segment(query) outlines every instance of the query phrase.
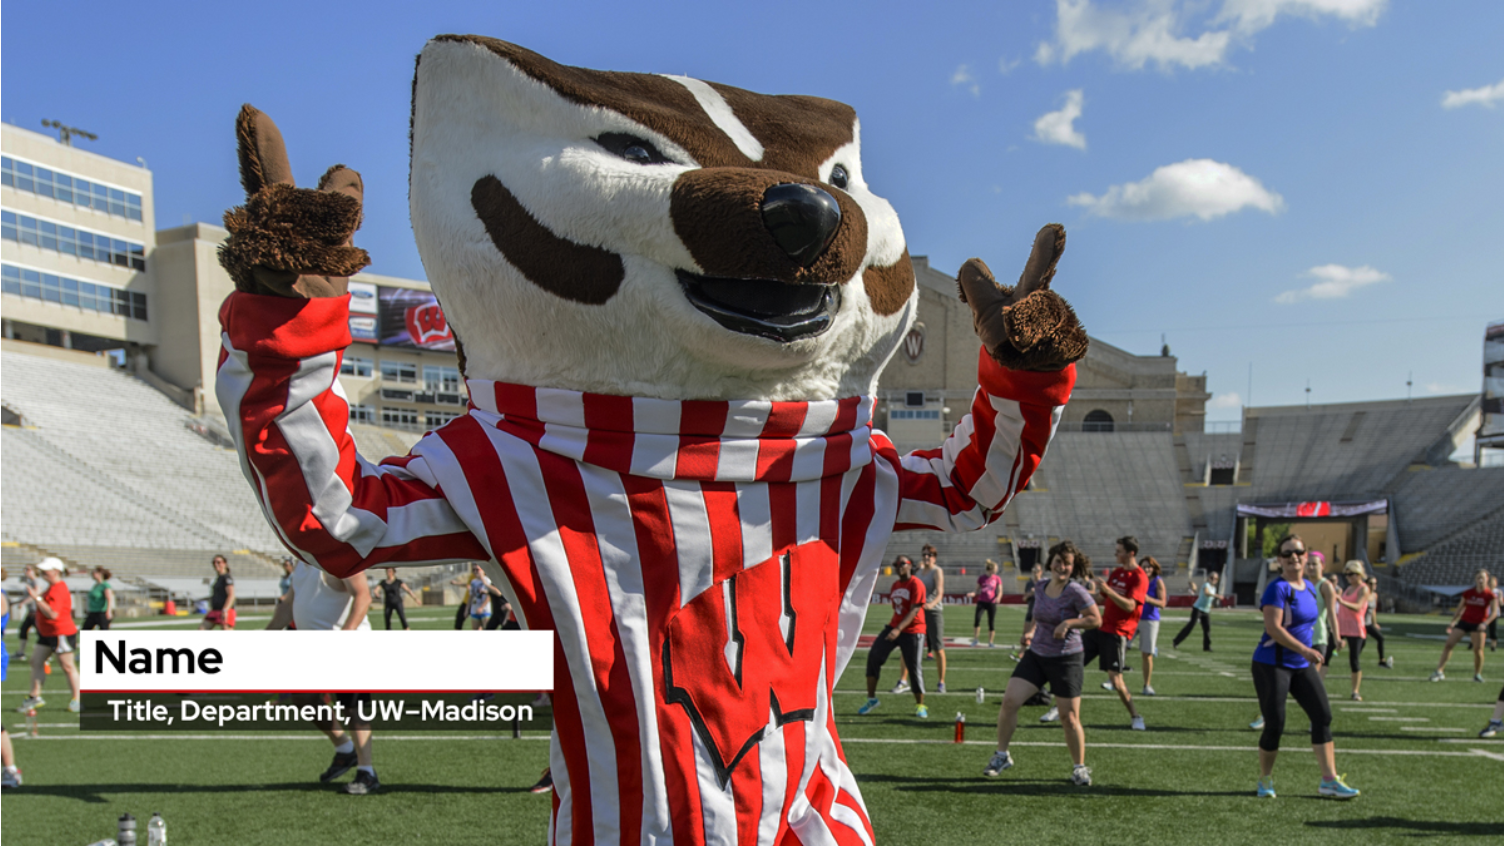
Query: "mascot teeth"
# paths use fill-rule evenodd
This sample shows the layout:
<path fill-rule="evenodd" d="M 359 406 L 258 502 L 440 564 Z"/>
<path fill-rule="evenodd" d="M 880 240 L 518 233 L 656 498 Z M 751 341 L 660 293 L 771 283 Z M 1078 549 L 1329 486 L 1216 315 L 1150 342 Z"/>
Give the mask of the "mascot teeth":
<path fill-rule="evenodd" d="M 835 284 L 789 284 L 769 279 L 738 279 L 702 276 L 680 270 L 676 274 L 691 304 L 722 326 L 733 331 L 785 343 L 822 334 L 832 325 L 842 302 L 840 286 Z"/>

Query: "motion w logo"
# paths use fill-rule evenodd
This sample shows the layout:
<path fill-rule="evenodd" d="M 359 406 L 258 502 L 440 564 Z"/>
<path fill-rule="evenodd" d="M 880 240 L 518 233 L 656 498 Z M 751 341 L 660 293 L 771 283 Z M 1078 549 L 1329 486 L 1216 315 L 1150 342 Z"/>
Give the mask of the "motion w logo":
<path fill-rule="evenodd" d="M 663 648 L 666 703 L 682 705 L 713 760 L 721 786 L 726 785 L 734 768 L 764 737 L 769 726 L 814 719 L 822 662 L 835 649 L 832 617 L 839 603 L 837 555 L 822 542 L 789 550 L 782 555 L 739 572 L 702 592 L 676 614 L 669 624 Z"/>

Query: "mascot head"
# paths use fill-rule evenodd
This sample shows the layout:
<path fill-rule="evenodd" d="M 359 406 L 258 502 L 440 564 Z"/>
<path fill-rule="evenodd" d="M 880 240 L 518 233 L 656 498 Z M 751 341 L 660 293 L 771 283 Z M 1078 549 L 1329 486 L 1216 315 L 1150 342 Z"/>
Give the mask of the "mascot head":
<path fill-rule="evenodd" d="M 477 36 L 440 36 L 422 50 L 414 82 L 410 199 L 413 224 L 426 271 L 458 339 L 467 377 L 594 392 L 680 399 L 816 400 L 869 393 L 914 315 L 915 283 L 900 224 L 891 206 L 866 187 L 855 111 L 841 103 L 807 96 L 769 96 L 685 77 L 597 71 L 563 66 L 512 44 Z"/>

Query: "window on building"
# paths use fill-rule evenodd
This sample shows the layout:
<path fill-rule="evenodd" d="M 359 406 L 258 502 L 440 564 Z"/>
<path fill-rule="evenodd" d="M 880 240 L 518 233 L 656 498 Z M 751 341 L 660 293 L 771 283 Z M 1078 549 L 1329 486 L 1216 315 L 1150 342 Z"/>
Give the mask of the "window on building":
<path fill-rule="evenodd" d="M 144 244 L 112 238 L 106 235 L 6 210 L 0 210 L 0 238 L 94 261 L 144 271 L 146 267 Z"/>
<path fill-rule="evenodd" d="M 404 383 L 417 383 L 417 365 L 411 362 L 389 361 L 383 361 L 380 366 L 381 376 L 384 381 Z"/>
<path fill-rule="evenodd" d="M 1103 410 L 1097 409 L 1087 413 L 1083 419 L 1082 426 L 1082 432 L 1114 432 L 1114 419 L 1109 413 Z"/>
<path fill-rule="evenodd" d="M 376 422 L 376 412 L 374 407 L 361 405 L 360 406 L 349 406 L 349 416 L 350 422 L 358 423 L 373 424 Z"/>
<path fill-rule="evenodd" d="M 890 420 L 939 420 L 941 417 L 941 412 L 937 409 L 930 410 L 916 409 L 890 409 L 889 414 Z"/>
<path fill-rule="evenodd" d="M 431 429 L 441 426 L 462 415 L 458 413 L 437 411 L 427 411 L 424 415 L 426 426 Z"/>
<path fill-rule="evenodd" d="M 381 420 L 384 425 L 414 427 L 420 425 L 419 416 L 417 410 L 388 407 L 381 407 Z"/>
<path fill-rule="evenodd" d="M 423 368 L 423 377 L 426 391 L 456 393 L 461 389 L 461 381 L 458 367 L 450 367 L 426 365 Z"/>
<path fill-rule="evenodd" d="M 115 216 L 143 222 L 142 196 L 137 193 L 100 184 L 81 177 L 30 163 L 6 155 L 0 158 L 0 184 Z"/>
<path fill-rule="evenodd" d="M 374 362 L 370 359 L 355 357 L 346 355 L 343 359 L 341 365 L 341 375 L 363 378 L 371 378 L 374 371 Z"/>
<path fill-rule="evenodd" d="M 117 289 L 102 284 L 51 274 L 6 263 L 0 267 L 0 289 L 9 294 L 144 321 L 148 320 L 147 298 L 145 294 Z"/>

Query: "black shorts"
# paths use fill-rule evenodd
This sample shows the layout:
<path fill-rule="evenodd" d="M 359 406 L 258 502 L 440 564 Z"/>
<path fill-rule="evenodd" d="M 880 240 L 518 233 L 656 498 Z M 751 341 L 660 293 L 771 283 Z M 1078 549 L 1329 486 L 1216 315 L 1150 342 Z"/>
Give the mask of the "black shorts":
<path fill-rule="evenodd" d="M 1465 633 L 1473 633 L 1482 630 L 1485 626 L 1481 623 L 1473 623 L 1462 621 L 1455 624 L 1454 628 Z"/>
<path fill-rule="evenodd" d="M 1081 696 L 1084 684 L 1084 669 L 1083 652 L 1059 656 L 1041 656 L 1031 650 L 1026 650 L 1011 676 L 1021 679 L 1042 690 L 1047 683 L 1053 696 L 1064 698 L 1077 698 Z"/>
<path fill-rule="evenodd" d="M 62 636 L 37 636 L 37 645 L 51 648 L 59 654 L 64 654 L 77 651 L 78 641 L 78 633 Z"/>
<path fill-rule="evenodd" d="M 896 639 L 889 640 L 887 636 L 893 627 L 885 626 L 875 640 L 869 652 L 867 667 L 867 676 L 871 678 L 879 678 L 882 667 L 888 659 L 895 648 L 900 650 L 904 664 L 909 671 L 911 689 L 924 693 L 921 657 L 923 635 L 916 633 L 910 634 L 900 633 Z"/>
<path fill-rule="evenodd" d="M 1126 657 L 1128 638 L 1103 632 L 1097 629 L 1082 631 L 1082 638 L 1084 649 L 1082 656 L 1083 665 L 1090 663 L 1093 658 L 1099 658 L 1099 669 L 1112 673 L 1121 673 L 1126 663 Z"/>
<path fill-rule="evenodd" d="M 926 630 L 925 641 L 928 651 L 942 651 L 944 647 L 944 620 L 943 609 L 924 609 Z"/>

